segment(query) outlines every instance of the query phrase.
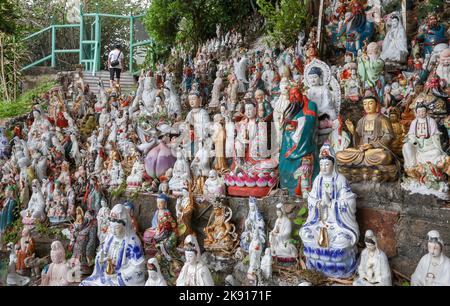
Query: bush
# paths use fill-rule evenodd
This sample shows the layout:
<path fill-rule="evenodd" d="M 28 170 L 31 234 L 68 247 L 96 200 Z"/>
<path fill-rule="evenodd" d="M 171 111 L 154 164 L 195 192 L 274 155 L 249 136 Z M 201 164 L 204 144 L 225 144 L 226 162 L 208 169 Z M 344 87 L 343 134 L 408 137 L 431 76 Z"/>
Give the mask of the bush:
<path fill-rule="evenodd" d="M 0 119 L 10 118 L 22 115 L 27 113 L 31 111 L 31 108 L 33 104 L 33 99 L 41 96 L 55 87 L 57 83 L 53 81 L 49 81 L 39 85 L 35 88 L 25 92 L 14 102 L 10 102 L 0 101 Z"/>
<path fill-rule="evenodd" d="M 285 46 L 290 46 L 294 45 L 297 39 L 299 32 L 302 31 L 308 32 L 315 18 L 309 14 L 307 7 L 303 1 L 299 0 L 282 0 L 275 6 L 270 0 L 257 0 L 260 14 L 266 18 L 266 30 L 272 40 L 276 44 L 281 44 Z"/>
<path fill-rule="evenodd" d="M 155 46 L 152 51 L 156 54 L 154 61 L 160 61 L 166 59 L 170 53 L 171 48 L 175 46 L 187 50 L 194 50 L 202 43 L 216 35 L 216 25 L 221 25 L 223 31 L 227 31 L 233 28 L 238 28 L 242 25 L 242 21 L 252 12 L 252 8 L 251 1 L 247 0 L 153 0 L 147 12 L 145 19 L 145 25 L 150 36 L 155 42 Z"/>

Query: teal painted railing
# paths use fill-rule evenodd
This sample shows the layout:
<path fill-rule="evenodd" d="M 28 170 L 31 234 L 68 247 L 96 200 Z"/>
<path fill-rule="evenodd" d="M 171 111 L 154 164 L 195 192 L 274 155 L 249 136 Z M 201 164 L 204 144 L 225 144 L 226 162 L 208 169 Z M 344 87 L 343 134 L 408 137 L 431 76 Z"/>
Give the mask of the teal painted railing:
<path fill-rule="evenodd" d="M 101 60 L 101 18 L 114 18 L 129 19 L 130 23 L 129 54 L 129 72 L 133 74 L 139 73 L 133 70 L 134 54 L 134 49 L 141 46 L 154 44 L 152 40 L 134 41 L 134 28 L 136 20 L 146 15 L 119 15 L 99 13 L 97 2 L 96 7 L 96 13 L 83 13 L 83 5 L 80 6 L 80 24 L 74 24 L 55 25 L 52 20 L 52 25 L 28 36 L 22 40 L 26 41 L 49 32 L 51 36 L 51 48 L 50 55 L 45 56 L 28 65 L 24 66 L 21 70 L 24 71 L 33 67 L 38 66 L 48 61 L 51 61 L 51 67 L 56 68 L 57 54 L 72 53 L 79 55 L 79 63 L 84 65 L 86 71 L 91 71 L 93 75 L 100 70 Z M 57 30 L 66 28 L 79 28 L 80 32 L 79 49 L 56 49 L 57 34 Z M 91 25 L 91 38 L 86 40 L 85 29 L 85 19 L 94 17 L 94 21 Z"/>

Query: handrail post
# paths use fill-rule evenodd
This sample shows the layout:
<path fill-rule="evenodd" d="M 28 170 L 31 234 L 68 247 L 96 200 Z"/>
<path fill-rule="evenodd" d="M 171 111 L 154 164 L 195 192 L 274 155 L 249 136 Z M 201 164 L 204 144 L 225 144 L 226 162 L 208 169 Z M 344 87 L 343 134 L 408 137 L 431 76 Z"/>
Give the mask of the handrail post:
<path fill-rule="evenodd" d="M 131 12 L 130 21 L 130 35 L 129 60 L 129 70 L 132 75 L 133 72 L 133 52 L 134 46 L 133 48 L 134 42 L 134 17 L 132 13 Z"/>
<path fill-rule="evenodd" d="M 51 20 L 51 25 L 52 23 L 51 30 L 52 28 L 51 37 L 51 67 L 54 68 L 56 67 L 56 52 L 55 54 L 56 46 L 56 28 L 54 24 L 54 18 L 52 15 Z"/>
<path fill-rule="evenodd" d="M 82 64 L 82 62 L 84 59 L 83 49 L 84 31 L 84 22 L 83 9 L 83 5 L 81 2 L 80 7 L 80 41 L 79 45 L 80 49 L 79 56 L 79 63 Z"/>

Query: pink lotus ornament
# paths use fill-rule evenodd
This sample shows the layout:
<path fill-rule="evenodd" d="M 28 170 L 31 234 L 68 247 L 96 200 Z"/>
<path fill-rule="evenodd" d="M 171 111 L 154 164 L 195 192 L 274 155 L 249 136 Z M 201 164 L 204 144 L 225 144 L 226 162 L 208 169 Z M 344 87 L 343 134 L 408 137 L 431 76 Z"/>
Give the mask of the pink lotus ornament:
<path fill-rule="evenodd" d="M 240 172 L 235 180 L 235 182 L 236 186 L 240 187 L 244 187 L 245 185 L 244 175 L 241 173 Z"/>
<path fill-rule="evenodd" d="M 257 178 L 252 174 L 250 174 L 246 176 L 245 181 L 245 185 L 248 187 L 255 187 L 256 185 Z"/>
<path fill-rule="evenodd" d="M 224 178 L 225 182 L 227 186 L 234 186 L 235 184 L 234 177 L 233 179 L 234 174 L 231 172 L 230 174 L 226 174 Z"/>
<path fill-rule="evenodd" d="M 264 173 L 260 173 L 258 176 L 258 178 L 256 182 L 256 185 L 259 187 L 267 187 L 269 179 L 268 174 L 267 177 Z"/>

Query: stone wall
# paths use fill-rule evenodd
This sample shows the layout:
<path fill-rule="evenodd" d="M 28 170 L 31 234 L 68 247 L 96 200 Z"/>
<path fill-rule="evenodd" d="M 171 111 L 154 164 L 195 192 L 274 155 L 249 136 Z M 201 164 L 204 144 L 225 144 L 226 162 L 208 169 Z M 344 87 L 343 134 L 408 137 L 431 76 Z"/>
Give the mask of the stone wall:
<path fill-rule="evenodd" d="M 391 183 L 389 184 L 352 184 L 352 189 L 357 195 L 357 219 L 360 226 L 360 247 L 364 246 L 362 242 L 365 230 L 372 229 L 378 237 L 379 245 L 386 253 L 389 258 L 392 268 L 408 276 L 412 274 L 419 260 L 426 252 L 426 235 L 431 229 L 439 230 L 445 242 L 450 241 L 450 205 L 431 196 L 411 195 L 401 189 L 399 183 Z M 272 230 L 276 217 L 276 204 L 280 202 L 284 203 L 292 221 L 301 207 L 307 205 L 304 200 L 280 196 L 273 196 L 258 200 L 258 206 L 264 216 L 268 228 Z M 141 232 L 151 226 L 151 219 L 156 208 L 156 199 L 154 194 L 141 194 L 135 199 L 131 200 L 135 206 L 135 211 Z M 203 228 L 207 225 L 212 210 L 211 205 L 197 197 L 196 206 L 196 211 L 193 217 L 193 226 L 199 236 L 200 245 L 204 238 Z M 226 202 L 231 206 L 233 213 L 232 220 L 235 224 L 239 235 L 242 230 L 244 221 L 248 211 L 248 200 L 243 198 L 227 198 Z M 176 200 L 171 197 L 168 208 L 175 214 L 175 208 Z M 121 203 L 126 200 L 126 195 L 119 199 L 111 201 L 110 205 Z M 447 243 L 445 253 L 450 255 L 450 248 Z M 298 231 L 298 226 L 294 226 L 294 230 Z"/>

